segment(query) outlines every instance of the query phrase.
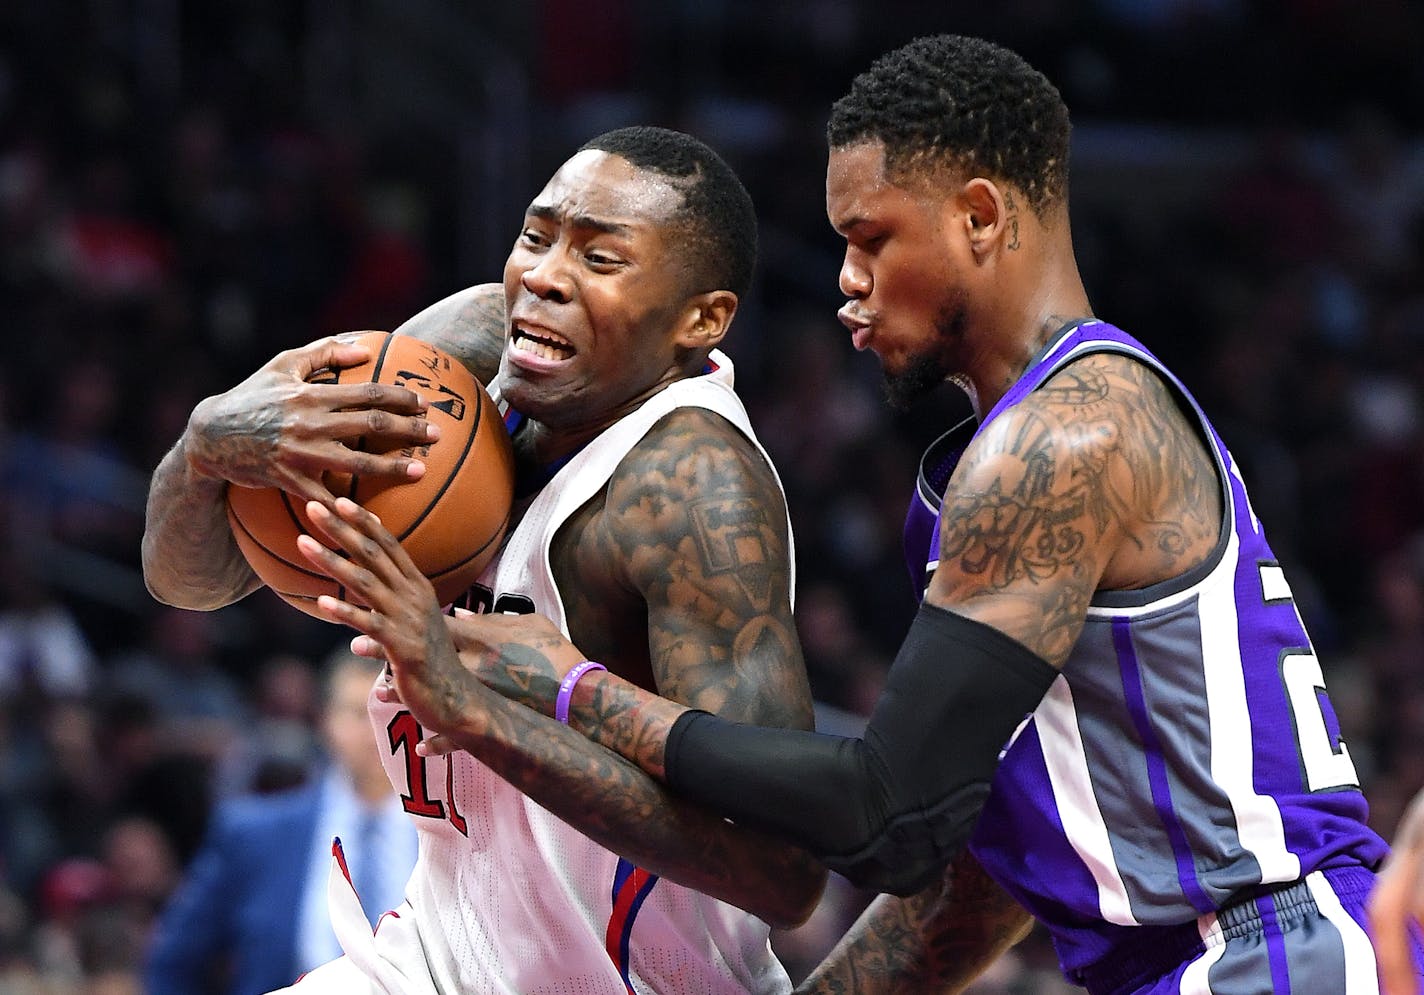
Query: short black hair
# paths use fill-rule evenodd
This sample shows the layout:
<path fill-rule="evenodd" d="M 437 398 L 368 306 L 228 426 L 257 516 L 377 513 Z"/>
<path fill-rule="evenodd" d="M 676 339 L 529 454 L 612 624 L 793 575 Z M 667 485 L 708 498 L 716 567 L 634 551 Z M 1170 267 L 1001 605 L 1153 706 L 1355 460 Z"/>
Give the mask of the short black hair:
<path fill-rule="evenodd" d="M 750 286 L 757 257 L 757 222 L 752 198 L 734 171 L 711 147 L 687 133 L 653 126 L 630 126 L 606 132 L 586 142 L 579 150 L 597 150 L 624 158 L 635 167 L 667 177 L 683 192 L 684 202 L 673 221 L 682 227 L 686 266 L 693 293 L 726 289 L 743 298 Z"/>
<path fill-rule="evenodd" d="M 887 173 L 893 180 L 940 165 L 1005 181 L 1020 189 L 1034 212 L 1041 217 L 1049 206 L 1066 199 L 1070 129 L 1069 112 L 1056 86 L 1016 53 L 983 39 L 952 35 L 922 37 L 877 59 L 868 70 L 856 77 L 849 92 L 833 105 L 827 128 L 829 146 L 834 149 L 877 139 L 884 144 Z"/>

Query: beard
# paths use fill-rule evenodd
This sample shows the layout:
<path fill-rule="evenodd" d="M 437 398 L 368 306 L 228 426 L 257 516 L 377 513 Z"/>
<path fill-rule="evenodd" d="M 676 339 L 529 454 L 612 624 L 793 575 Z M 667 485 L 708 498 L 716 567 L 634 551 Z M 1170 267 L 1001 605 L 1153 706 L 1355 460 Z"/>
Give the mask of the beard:
<path fill-rule="evenodd" d="M 948 364 L 946 346 L 963 341 L 967 320 L 967 307 L 963 291 L 955 294 L 943 306 L 933 322 L 933 337 L 923 348 L 911 355 L 903 368 L 897 373 L 885 371 L 883 375 L 883 390 L 888 405 L 898 411 L 906 411 L 918 400 L 936 388 L 955 372 Z"/>
<path fill-rule="evenodd" d="M 946 379 L 949 374 L 936 352 L 928 350 L 912 357 L 903 370 L 895 374 L 885 372 L 883 378 L 883 392 L 887 403 L 892 409 L 902 412 L 909 410 L 916 401 L 930 392 Z"/>

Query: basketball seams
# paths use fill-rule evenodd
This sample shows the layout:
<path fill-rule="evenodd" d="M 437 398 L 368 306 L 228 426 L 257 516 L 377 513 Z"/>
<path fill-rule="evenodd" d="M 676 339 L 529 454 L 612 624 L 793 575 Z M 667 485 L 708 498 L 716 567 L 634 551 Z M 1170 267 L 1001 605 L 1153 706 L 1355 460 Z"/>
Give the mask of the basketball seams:
<path fill-rule="evenodd" d="M 487 540 L 467 556 L 451 566 L 436 570 L 426 576 L 434 583 L 462 570 L 466 565 L 480 557 L 493 543 L 502 540 L 507 530 L 513 511 L 507 513 L 499 528 L 491 534 Z"/>
<path fill-rule="evenodd" d="M 424 523 L 455 481 L 479 438 L 480 428 L 488 401 L 476 393 L 472 398 L 475 411 L 472 427 L 465 435 L 465 443 L 459 456 L 446 474 L 440 487 L 417 517 L 397 538 L 402 542 L 411 537 L 420 525 Z M 440 570 L 441 575 L 449 570 Z"/>
<path fill-rule="evenodd" d="M 229 504 L 229 521 L 253 547 L 278 567 L 302 580 L 307 580 L 324 586 L 327 590 L 321 593 L 329 593 L 337 587 L 331 578 L 311 568 L 287 559 L 281 552 L 270 547 L 259 536 L 255 534 L 233 506 Z M 264 578 L 263 583 L 285 599 L 296 599 L 314 604 L 318 595 L 296 591 L 284 590 L 272 581 Z M 250 558 L 247 551 L 243 549 L 244 557 Z"/>

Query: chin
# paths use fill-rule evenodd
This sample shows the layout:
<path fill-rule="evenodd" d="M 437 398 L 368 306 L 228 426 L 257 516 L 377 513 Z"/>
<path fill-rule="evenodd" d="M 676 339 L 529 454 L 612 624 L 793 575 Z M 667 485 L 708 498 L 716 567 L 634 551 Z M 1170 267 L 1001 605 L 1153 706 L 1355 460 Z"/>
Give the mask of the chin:
<path fill-rule="evenodd" d="M 896 410 L 905 410 L 943 383 L 949 374 L 937 356 L 924 354 L 912 358 L 898 370 L 893 371 L 886 367 L 884 371 L 883 390 L 887 403 Z"/>

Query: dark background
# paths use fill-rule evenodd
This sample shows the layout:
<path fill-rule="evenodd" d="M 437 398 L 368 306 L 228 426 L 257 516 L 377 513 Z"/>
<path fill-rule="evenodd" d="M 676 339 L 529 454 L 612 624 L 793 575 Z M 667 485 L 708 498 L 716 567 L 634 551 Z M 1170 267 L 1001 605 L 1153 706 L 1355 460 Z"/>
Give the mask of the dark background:
<path fill-rule="evenodd" d="M 1391 834 L 1403 800 L 1424 783 L 1424 282 L 1424 16 L 1404 0 L 1002 0 L 998 3 L 747 0 L 548 0 L 507 4 L 325 0 L 304 3 L 22 0 L 0 6 L 0 294 L 6 329 L 0 375 L 0 589 L 0 980 L 45 978 L 54 991 L 131 992 L 145 931 L 200 835 L 214 798 L 293 783 L 312 769 L 312 673 L 342 635 L 263 594 L 211 615 L 163 610 L 145 594 L 137 566 L 146 478 L 200 398 L 231 386 L 275 352 L 342 329 L 390 327 L 447 292 L 497 277 L 526 202 L 575 146 L 610 126 L 647 122 L 690 130 L 717 147 L 742 174 L 761 213 L 761 268 L 728 344 L 759 433 L 779 462 L 798 534 L 799 619 L 825 728 L 853 728 L 873 699 L 914 603 L 896 545 L 916 452 L 964 402 L 948 393 L 896 417 L 879 401 L 877 362 L 854 353 L 835 317 L 840 244 L 824 220 L 824 124 L 830 104 L 875 56 L 924 32 L 977 33 L 1014 47 L 1058 84 L 1075 115 L 1072 197 L 1077 250 L 1096 313 L 1135 334 L 1166 359 L 1196 393 L 1237 457 L 1313 636 L 1379 831 Z M 814 960 L 865 898 L 838 884 L 811 926 L 777 940 L 794 972 Z M 980 991 L 1057 992 L 1050 953 L 1036 936 L 983 982 Z"/>

